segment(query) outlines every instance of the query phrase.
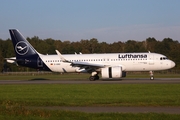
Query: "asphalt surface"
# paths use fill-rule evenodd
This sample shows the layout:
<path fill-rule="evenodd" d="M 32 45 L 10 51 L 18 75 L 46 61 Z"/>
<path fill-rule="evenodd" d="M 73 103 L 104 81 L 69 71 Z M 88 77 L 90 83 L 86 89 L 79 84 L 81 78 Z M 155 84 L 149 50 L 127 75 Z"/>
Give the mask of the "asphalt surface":
<path fill-rule="evenodd" d="M 150 80 L 146 78 L 144 80 L 143 78 L 139 79 L 130 79 L 126 78 L 122 80 L 100 80 L 96 81 L 80 80 L 37 80 L 0 80 L 0 85 L 9 84 L 180 84 L 180 78 L 158 78 L 154 80 Z M 80 107 L 64 106 L 66 107 L 60 106 L 50 106 L 48 107 L 34 107 L 32 108 L 55 110 L 60 110 L 77 111 L 91 113 L 103 113 L 101 112 L 109 113 L 113 112 L 124 113 L 147 113 L 151 112 L 156 113 L 161 113 L 176 114 L 180 114 L 180 106 L 178 107 L 166 107 L 162 106 L 154 107 L 115 107 L 102 107 L 96 106 L 88 107 L 90 106 L 84 107 Z"/>
<path fill-rule="evenodd" d="M 66 107 L 60 106 L 49 106 L 47 107 L 32 107 L 30 108 L 39 109 L 56 110 L 74 111 L 76 111 L 88 113 L 159 113 L 176 114 L 180 114 L 180 107 L 97 107 L 95 106 L 91 107 L 87 106 L 83 107 L 70 107 L 64 106 Z"/>
<path fill-rule="evenodd" d="M 154 80 L 150 80 L 146 78 L 132 79 L 126 78 L 124 79 L 114 79 L 116 80 L 110 79 L 105 80 L 101 79 L 96 81 L 82 80 L 45 80 L 41 79 L 31 80 L 0 80 L 0 85 L 3 84 L 168 84 L 166 83 L 173 84 L 179 84 L 180 82 L 180 78 L 157 78 Z"/>

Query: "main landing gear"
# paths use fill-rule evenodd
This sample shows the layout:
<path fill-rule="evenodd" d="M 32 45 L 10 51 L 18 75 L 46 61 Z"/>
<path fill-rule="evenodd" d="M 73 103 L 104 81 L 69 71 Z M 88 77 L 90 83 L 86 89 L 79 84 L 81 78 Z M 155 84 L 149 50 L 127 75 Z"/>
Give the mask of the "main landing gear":
<path fill-rule="evenodd" d="M 148 72 L 150 73 L 150 80 L 154 80 L 153 71 Z"/>
<path fill-rule="evenodd" d="M 97 72 L 92 72 L 90 77 L 89 78 L 90 82 L 91 81 L 99 80 L 99 76 L 98 76 Z"/>

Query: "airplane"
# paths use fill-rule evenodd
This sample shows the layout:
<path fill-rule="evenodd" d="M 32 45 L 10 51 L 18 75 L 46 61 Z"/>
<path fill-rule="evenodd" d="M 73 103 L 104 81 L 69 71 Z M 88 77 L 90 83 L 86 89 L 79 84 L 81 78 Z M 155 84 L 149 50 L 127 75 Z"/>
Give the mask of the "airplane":
<path fill-rule="evenodd" d="M 63 54 L 63 55 L 57 50 L 55 50 L 57 54 L 51 55 L 45 55 L 41 54 L 34 49 L 34 48 L 24 37 L 17 29 L 9 29 L 10 34 L 14 48 L 15 53 L 17 57 L 7 58 L 6 57 L 7 62 L 11 63 L 15 63 L 18 65 L 37 69 L 45 71 L 59 72 L 64 73 L 90 73 L 91 75 L 89 78 L 90 81 L 98 80 L 99 78 L 99 74 L 101 74 L 102 79 L 121 79 L 122 77 L 126 77 L 126 72 L 133 71 L 149 71 L 150 73 L 150 79 L 154 81 L 154 78 L 153 71 L 157 71 L 170 69 L 174 67 L 176 63 L 171 60 L 169 60 L 166 56 L 161 54 L 148 52 L 146 53 L 115 53 L 93 54 Z"/>

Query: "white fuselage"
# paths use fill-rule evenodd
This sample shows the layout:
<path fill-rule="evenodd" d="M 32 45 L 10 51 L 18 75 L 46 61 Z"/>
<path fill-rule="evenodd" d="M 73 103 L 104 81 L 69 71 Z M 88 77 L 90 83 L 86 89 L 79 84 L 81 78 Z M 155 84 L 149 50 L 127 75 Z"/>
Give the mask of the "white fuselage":
<path fill-rule="evenodd" d="M 164 70 L 169 69 L 175 66 L 175 63 L 167 58 L 167 57 L 161 54 L 153 53 L 114 53 L 110 54 L 75 54 L 63 55 L 64 58 L 69 61 L 74 62 L 81 62 L 89 64 L 93 64 L 109 66 L 120 66 L 122 67 L 122 71 L 151 71 Z M 43 61 L 48 67 L 51 71 L 56 72 L 80 72 L 84 70 L 80 68 L 71 66 L 71 63 L 63 62 L 58 55 L 41 55 L 40 53 L 40 57 Z"/>

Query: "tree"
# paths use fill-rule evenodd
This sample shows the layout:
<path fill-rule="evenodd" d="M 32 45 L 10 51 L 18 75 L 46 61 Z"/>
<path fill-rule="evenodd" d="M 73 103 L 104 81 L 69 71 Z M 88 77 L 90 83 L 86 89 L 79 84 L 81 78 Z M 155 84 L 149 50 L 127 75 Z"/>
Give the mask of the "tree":
<path fill-rule="evenodd" d="M 149 38 L 146 39 L 144 43 L 144 44 L 146 51 L 154 52 L 155 50 L 155 46 L 157 42 L 158 41 L 154 38 L 149 37 Z"/>
<path fill-rule="evenodd" d="M 88 40 L 83 40 L 83 38 L 80 42 L 82 47 L 82 53 L 90 53 L 90 49 L 89 51 L 90 45 Z"/>
<path fill-rule="evenodd" d="M 105 42 L 103 42 L 99 44 L 99 52 L 102 53 L 108 53 L 109 51 L 109 45 Z"/>
<path fill-rule="evenodd" d="M 98 40 L 96 38 L 92 38 L 91 40 L 90 38 L 89 45 L 90 43 L 89 49 L 91 53 L 97 53 L 99 48 L 98 47 Z"/>
<path fill-rule="evenodd" d="M 128 40 L 125 44 L 125 52 L 138 52 L 139 51 L 138 48 L 139 50 L 138 42 L 133 40 Z"/>

